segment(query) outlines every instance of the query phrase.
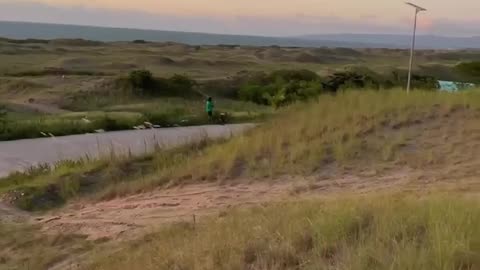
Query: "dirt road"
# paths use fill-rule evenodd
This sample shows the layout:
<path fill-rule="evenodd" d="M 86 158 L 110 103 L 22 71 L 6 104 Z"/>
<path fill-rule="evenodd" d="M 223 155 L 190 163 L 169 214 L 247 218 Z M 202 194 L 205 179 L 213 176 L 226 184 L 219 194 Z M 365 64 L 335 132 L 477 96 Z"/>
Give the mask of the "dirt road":
<path fill-rule="evenodd" d="M 34 165 L 46 163 L 51 164 L 63 160 L 75 160 L 86 157 L 98 157 L 102 155 L 109 155 L 112 151 L 116 154 L 126 154 L 130 152 L 135 155 L 143 154 L 153 150 L 155 145 L 163 147 L 172 147 L 202 139 L 206 137 L 213 139 L 227 137 L 234 135 L 253 127 L 253 124 L 236 124 L 238 125 L 214 126 L 203 126 L 170 128 L 149 130 L 112 132 L 97 134 L 76 135 L 52 138 L 45 138 L 0 142 L 0 177 L 5 176 L 12 172 L 25 169 Z"/>

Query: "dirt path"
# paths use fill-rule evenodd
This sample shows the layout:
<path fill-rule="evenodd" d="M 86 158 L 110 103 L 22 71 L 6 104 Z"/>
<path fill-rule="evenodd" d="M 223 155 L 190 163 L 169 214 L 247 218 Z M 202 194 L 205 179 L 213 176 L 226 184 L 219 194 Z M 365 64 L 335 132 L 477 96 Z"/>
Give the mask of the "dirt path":
<path fill-rule="evenodd" d="M 287 183 L 278 183 L 272 184 L 264 183 L 229 185 L 220 185 L 214 183 L 187 186 L 141 194 L 94 204 L 90 203 L 77 202 L 60 211 L 49 215 L 37 218 L 37 222 L 43 225 L 44 230 L 59 233 L 73 233 L 87 235 L 89 239 L 95 240 L 104 238 L 113 239 L 128 233 L 133 233 L 164 223 L 183 221 L 192 221 L 194 215 L 197 217 L 220 212 L 234 206 L 258 204 L 262 202 L 275 200 L 287 195 L 291 184 Z"/>
<path fill-rule="evenodd" d="M 241 181 L 225 185 L 214 183 L 190 185 L 145 193 L 98 203 L 81 201 L 71 204 L 65 208 L 41 217 L 37 217 L 36 222 L 40 223 L 46 232 L 61 233 L 72 233 L 86 235 L 90 239 L 115 239 L 126 234 L 135 233 L 161 224 L 182 221 L 193 222 L 193 216 L 199 217 L 226 211 L 230 208 L 235 206 L 258 205 L 265 202 L 294 199 L 300 197 L 333 195 L 347 192 L 353 192 L 358 194 L 393 188 L 407 184 L 410 176 L 410 171 L 402 171 L 386 176 L 371 177 L 359 176 L 341 176 L 337 178 L 325 179 L 320 177 L 302 178 L 286 178 L 273 182 L 253 182 Z"/>
<path fill-rule="evenodd" d="M 35 222 L 41 225 L 46 232 L 86 235 L 90 240 L 105 239 L 113 240 L 129 238 L 161 224 L 183 221 L 193 222 L 193 216 L 200 217 L 207 215 L 228 213 L 230 207 L 262 205 L 262 203 L 300 199 L 337 196 L 341 194 L 360 195 L 387 192 L 405 192 L 411 194 L 418 194 L 427 193 L 434 189 L 449 192 L 456 190 L 465 193 L 479 194 L 480 190 L 480 183 L 477 178 L 473 178 L 462 175 L 441 178 L 445 171 L 438 171 L 416 170 L 404 167 L 379 173 L 366 170 L 353 174 L 338 172 L 328 175 L 319 175 L 307 177 L 284 177 L 276 181 L 249 181 L 245 179 L 226 184 L 211 183 L 187 185 L 182 187 L 155 190 L 150 192 L 101 202 L 79 201 L 70 204 L 64 208 L 36 218 Z"/>

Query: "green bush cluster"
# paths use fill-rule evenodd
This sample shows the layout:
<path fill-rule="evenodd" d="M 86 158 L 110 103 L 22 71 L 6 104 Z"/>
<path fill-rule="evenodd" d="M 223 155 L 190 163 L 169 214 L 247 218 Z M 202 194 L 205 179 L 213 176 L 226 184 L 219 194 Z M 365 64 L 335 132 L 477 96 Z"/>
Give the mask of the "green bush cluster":
<path fill-rule="evenodd" d="M 265 105 L 270 105 L 275 107 L 279 107 L 287 105 L 297 101 L 303 101 L 319 95 L 323 93 L 334 93 L 338 91 L 350 89 L 368 89 L 373 90 L 390 89 L 396 87 L 403 87 L 407 81 L 407 72 L 394 71 L 390 74 L 378 74 L 366 68 L 358 68 L 351 70 L 343 71 L 334 73 L 327 77 L 323 78 L 319 77 L 316 73 L 308 70 L 283 70 L 275 71 L 269 74 L 259 73 L 249 77 L 238 90 L 238 97 L 243 100 Z M 412 87 L 419 89 L 438 89 L 438 82 L 434 77 L 414 74 L 412 77 Z"/>
<path fill-rule="evenodd" d="M 474 61 L 472 62 L 467 62 L 461 63 L 456 66 L 456 69 L 461 72 L 461 73 L 473 78 L 476 81 L 480 81 L 480 61 Z"/>
<path fill-rule="evenodd" d="M 273 72 L 270 74 L 260 74 L 240 88 L 238 94 L 241 100 L 250 101 L 260 104 L 267 105 L 271 105 L 275 107 L 279 107 L 287 105 L 298 100 L 305 100 L 318 95 L 322 92 L 323 88 L 320 78 L 316 73 L 306 70 L 282 70 Z"/>
<path fill-rule="evenodd" d="M 133 93 L 138 96 L 151 96 L 155 97 L 164 96 L 179 96 L 186 97 L 195 96 L 194 88 L 197 82 L 185 75 L 176 74 L 168 78 L 164 78 L 154 77 L 150 71 L 146 70 L 136 70 L 131 72 L 126 79 L 122 78 L 117 81 L 117 85 L 131 89 Z"/>

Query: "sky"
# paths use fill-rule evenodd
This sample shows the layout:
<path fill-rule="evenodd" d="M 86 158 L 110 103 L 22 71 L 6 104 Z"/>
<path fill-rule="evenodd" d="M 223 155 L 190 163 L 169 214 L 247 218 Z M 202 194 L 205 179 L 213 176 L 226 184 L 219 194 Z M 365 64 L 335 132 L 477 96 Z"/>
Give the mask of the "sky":
<path fill-rule="evenodd" d="M 342 33 L 374 33 L 407 34 L 411 32 L 414 11 L 400 0 L 90 0 L 0 0 L 0 20 L 9 21 L 23 21 L 136 28 L 181 31 L 278 36 L 293 36 L 309 34 Z M 480 8 L 480 0 L 412 0 L 427 8 L 428 12 L 422 13 L 419 18 L 419 33 L 448 36 L 480 36 L 480 19 L 478 15 Z"/>

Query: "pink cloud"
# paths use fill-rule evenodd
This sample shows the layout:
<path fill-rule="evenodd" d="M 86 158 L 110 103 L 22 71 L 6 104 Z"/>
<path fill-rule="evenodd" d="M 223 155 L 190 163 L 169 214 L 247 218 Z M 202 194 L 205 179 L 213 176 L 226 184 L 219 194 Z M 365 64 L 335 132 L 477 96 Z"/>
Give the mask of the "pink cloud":
<path fill-rule="evenodd" d="M 431 18 L 427 16 L 420 16 L 418 20 L 418 28 L 423 31 L 429 31 L 433 29 L 435 21 Z"/>

